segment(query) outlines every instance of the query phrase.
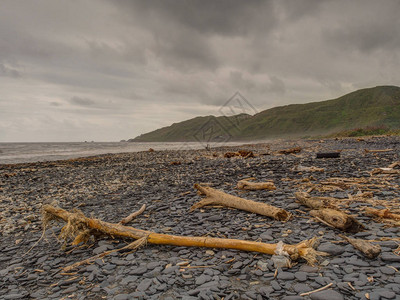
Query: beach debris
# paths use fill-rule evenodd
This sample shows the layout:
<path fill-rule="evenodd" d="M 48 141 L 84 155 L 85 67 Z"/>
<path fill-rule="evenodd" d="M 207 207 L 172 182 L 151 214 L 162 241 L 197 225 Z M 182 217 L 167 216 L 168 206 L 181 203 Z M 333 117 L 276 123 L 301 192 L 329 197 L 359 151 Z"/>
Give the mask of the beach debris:
<path fill-rule="evenodd" d="M 365 153 L 378 153 L 387 152 L 394 151 L 394 149 L 384 149 L 374 150 L 364 149 Z"/>
<path fill-rule="evenodd" d="M 81 265 L 89 263 L 98 258 L 114 252 L 126 249 L 135 250 L 148 244 L 158 244 L 179 246 L 234 249 L 246 251 L 251 251 L 274 255 L 277 249 L 278 245 L 252 241 L 220 238 L 215 238 L 207 236 L 180 236 L 156 233 L 151 231 L 143 230 L 119 224 L 111 223 L 92 218 L 88 218 L 80 211 L 76 209 L 72 213 L 61 208 L 47 204 L 43 206 L 43 225 L 45 230 L 51 221 L 63 221 L 67 223 L 61 230 L 60 238 L 66 241 L 73 240 L 71 245 L 76 245 L 82 242 L 85 242 L 92 236 L 96 237 L 102 235 L 106 235 L 114 238 L 118 237 L 123 238 L 134 239 L 135 241 L 121 248 L 107 251 L 88 259 L 63 268 L 63 272 L 67 272 Z M 328 254 L 314 250 L 319 240 L 315 237 L 294 245 L 284 244 L 280 246 L 288 255 L 293 260 L 304 258 L 309 264 L 313 265 L 317 263 L 318 256 L 324 256 Z"/>
<path fill-rule="evenodd" d="M 376 217 L 386 222 L 393 223 L 398 226 L 400 225 L 400 214 L 396 213 L 392 213 L 389 209 L 376 209 L 368 207 L 367 206 L 364 210 L 364 212 L 368 215 Z"/>
<path fill-rule="evenodd" d="M 194 187 L 198 190 L 201 195 L 207 196 L 199 202 L 193 205 L 190 209 L 190 211 L 200 208 L 204 206 L 213 205 L 220 205 L 250 212 L 274 218 L 274 219 L 282 221 L 286 221 L 290 218 L 291 214 L 285 210 L 265 203 L 249 200 L 232 195 L 226 193 L 206 186 L 195 184 Z"/>
<path fill-rule="evenodd" d="M 153 152 L 156 151 L 152 148 L 149 148 L 148 151 L 149 152 Z"/>
<path fill-rule="evenodd" d="M 376 168 L 371 171 L 371 175 L 380 174 L 400 174 L 400 170 L 399 169 L 389 168 Z"/>
<path fill-rule="evenodd" d="M 309 291 L 310 292 L 305 292 L 300 294 L 301 297 L 307 296 L 311 294 L 325 290 L 329 288 L 333 285 L 333 282 L 330 283 L 322 287 L 315 290 Z"/>
<path fill-rule="evenodd" d="M 355 233 L 360 231 L 364 229 L 364 226 L 356 220 L 353 216 L 349 215 L 335 207 L 335 201 L 341 201 L 334 198 L 326 197 L 310 197 L 308 193 L 302 192 L 296 192 L 295 195 L 296 199 L 313 210 L 309 211 L 311 216 L 315 217 L 326 225 L 348 232 Z"/>
<path fill-rule="evenodd" d="M 173 161 L 169 164 L 172 165 L 181 165 L 181 161 Z"/>
<path fill-rule="evenodd" d="M 325 170 L 324 168 L 320 168 L 312 166 L 309 167 L 305 166 L 298 165 L 294 167 L 293 166 L 292 171 L 297 172 L 324 172 Z"/>
<path fill-rule="evenodd" d="M 226 152 L 224 155 L 225 158 L 239 157 L 248 158 L 254 157 L 254 153 L 251 151 L 244 150 L 240 150 L 236 152 Z"/>
<path fill-rule="evenodd" d="M 238 190 L 239 189 L 246 190 L 260 190 L 264 189 L 269 190 L 275 190 L 276 188 L 273 182 L 252 182 L 248 180 L 240 180 L 237 185 Z"/>
<path fill-rule="evenodd" d="M 322 153 L 317 153 L 316 156 L 317 160 L 319 158 L 339 158 L 340 156 L 340 152 L 326 152 Z"/>
<path fill-rule="evenodd" d="M 291 261 L 289 257 L 289 255 L 284 249 L 283 245 L 284 245 L 282 241 L 278 241 L 277 245 L 274 256 L 273 254 L 271 258 L 272 262 L 273 261 L 275 269 L 279 268 L 288 267 L 286 268 L 291 268 Z"/>
<path fill-rule="evenodd" d="M 328 208 L 336 208 L 335 201 L 337 199 L 330 197 L 313 197 L 308 194 L 309 193 L 303 192 L 296 192 L 295 195 L 296 199 L 298 200 L 304 205 L 308 207 L 313 209 Z"/>
<path fill-rule="evenodd" d="M 362 252 L 364 256 L 365 256 L 371 259 L 376 258 L 381 252 L 381 247 L 377 244 L 373 244 L 367 240 L 351 238 L 344 235 L 338 235 L 342 238 L 351 244 L 355 248 Z"/>
<path fill-rule="evenodd" d="M 123 225 L 128 223 L 132 221 L 135 218 L 141 214 L 145 211 L 146 206 L 144 203 L 141 208 L 138 210 L 134 212 L 128 216 L 122 219 L 119 223 Z"/>
<path fill-rule="evenodd" d="M 300 147 L 293 147 L 295 148 L 285 149 L 278 151 L 279 154 L 283 154 L 286 155 L 291 154 L 295 154 L 301 152 L 302 148 Z"/>

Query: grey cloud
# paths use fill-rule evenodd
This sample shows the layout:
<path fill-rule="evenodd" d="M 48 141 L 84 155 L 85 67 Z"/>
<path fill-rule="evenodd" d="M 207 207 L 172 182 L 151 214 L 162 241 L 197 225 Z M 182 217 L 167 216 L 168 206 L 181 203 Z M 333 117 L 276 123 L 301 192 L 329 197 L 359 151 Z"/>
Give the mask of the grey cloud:
<path fill-rule="evenodd" d="M 0 133 L 12 127 L 17 130 L 2 136 L 12 136 L 16 139 L 34 138 L 34 133 L 28 135 L 16 121 L 16 116 L 24 116 L 26 126 L 42 133 L 53 123 L 51 137 L 59 137 L 67 140 L 75 134 L 100 137 L 106 131 L 105 140 L 126 139 L 152 129 L 199 115 L 217 114 L 219 108 L 238 90 L 259 111 L 276 105 L 323 100 L 336 97 L 355 89 L 382 84 L 400 85 L 400 20 L 398 16 L 400 2 L 396 0 L 379 1 L 371 0 L 272 0 L 268 1 L 248 0 L 219 1 L 205 0 L 178 1 L 166 0 L 91 0 L 59 1 L 45 0 L 17 1 L 7 0 L 2 2 L 0 13 L 0 113 Z M 119 124 L 118 134 L 112 133 L 115 124 Z M 33 111 L 41 118 L 32 118 Z"/>
<path fill-rule="evenodd" d="M 81 106 L 91 106 L 95 105 L 95 101 L 91 100 L 92 99 L 84 98 L 75 96 L 71 98 L 69 102 L 73 104 L 75 104 Z"/>
<path fill-rule="evenodd" d="M 2 64 L 0 62 L 0 77 L 3 76 L 8 77 L 17 78 L 21 77 L 21 73 L 16 69 L 6 66 L 8 65 Z"/>

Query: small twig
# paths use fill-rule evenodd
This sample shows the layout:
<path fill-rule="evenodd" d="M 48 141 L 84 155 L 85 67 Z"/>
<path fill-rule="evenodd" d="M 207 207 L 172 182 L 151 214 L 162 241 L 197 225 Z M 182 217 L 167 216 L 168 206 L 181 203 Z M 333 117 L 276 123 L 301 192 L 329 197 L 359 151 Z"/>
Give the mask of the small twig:
<path fill-rule="evenodd" d="M 317 292 L 324 290 L 332 286 L 333 284 L 332 282 L 327 285 L 318 289 L 311 291 L 300 294 L 300 296 L 306 296 L 311 294 Z"/>
<path fill-rule="evenodd" d="M 134 212 L 125 218 L 122 219 L 119 223 L 123 225 L 129 223 L 133 219 L 139 215 L 143 213 L 146 207 L 146 206 L 144 203 L 141 208 L 138 210 Z"/>
<path fill-rule="evenodd" d="M 327 222 L 316 216 L 315 217 L 316 219 L 322 223 L 332 228 L 336 228 L 335 227 Z"/>

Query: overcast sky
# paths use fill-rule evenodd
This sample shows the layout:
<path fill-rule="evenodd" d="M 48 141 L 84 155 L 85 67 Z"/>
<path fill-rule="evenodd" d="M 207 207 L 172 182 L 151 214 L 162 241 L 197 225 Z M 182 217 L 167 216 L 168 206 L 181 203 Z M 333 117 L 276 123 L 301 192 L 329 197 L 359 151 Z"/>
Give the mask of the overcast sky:
<path fill-rule="evenodd" d="M 382 85 L 400 85 L 400 1 L 301 0 L 283 1 L 232 1 L 108 0 L 0 0 L 0 142 L 27 141 L 117 141 L 130 138 L 149 131 L 200 115 L 219 114 L 221 106 L 238 90 L 257 111 L 280 105 L 318 101 L 335 98 L 360 88 Z"/>

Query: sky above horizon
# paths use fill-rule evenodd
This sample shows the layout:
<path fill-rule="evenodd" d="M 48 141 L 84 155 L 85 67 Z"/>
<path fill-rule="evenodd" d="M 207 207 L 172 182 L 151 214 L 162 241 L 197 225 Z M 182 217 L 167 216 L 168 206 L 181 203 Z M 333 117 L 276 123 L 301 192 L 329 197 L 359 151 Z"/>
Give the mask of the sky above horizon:
<path fill-rule="evenodd" d="M 181 121 L 198 116 L 222 114 L 224 105 L 237 91 L 245 97 L 249 114 L 280 105 L 320 101 L 335 98 L 358 89 L 380 85 L 400 85 L 400 1 L 349 0 L 201 1 L 141 0 L 73 0 L 69 1 L 41 0 L 2 0 L 0 8 L 0 142 L 20 142 L 117 141 L 130 138 Z"/>

